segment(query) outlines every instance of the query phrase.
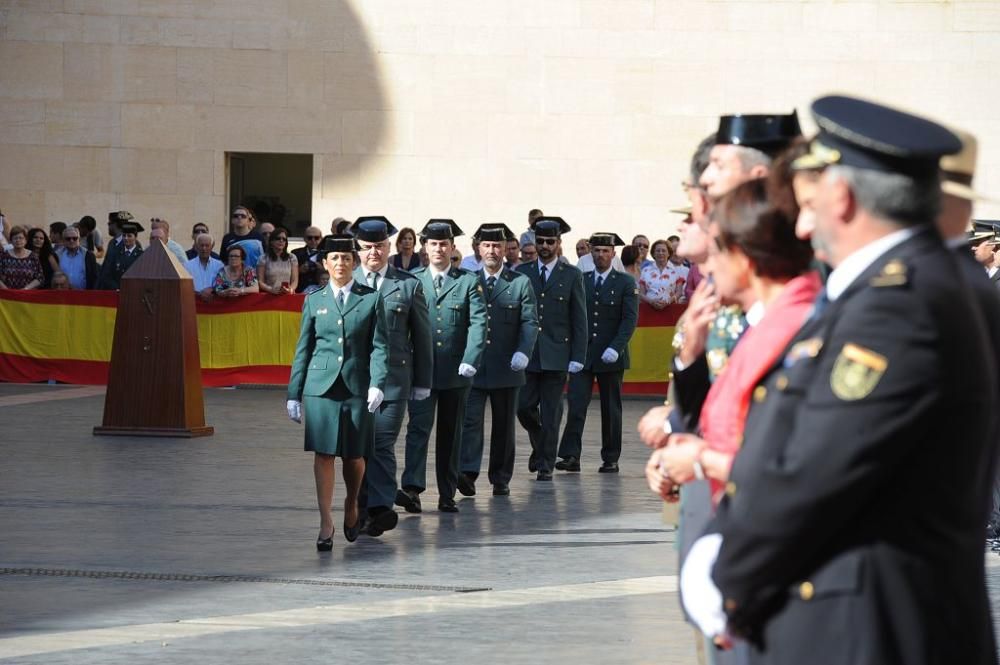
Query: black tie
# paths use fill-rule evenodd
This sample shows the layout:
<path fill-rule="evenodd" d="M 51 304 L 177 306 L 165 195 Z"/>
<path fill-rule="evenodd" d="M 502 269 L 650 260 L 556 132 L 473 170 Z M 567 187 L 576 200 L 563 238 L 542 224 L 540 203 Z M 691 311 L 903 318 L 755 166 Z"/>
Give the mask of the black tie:
<path fill-rule="evenodd" d="M 442 288 L 443 282 L 443 275 L 437 275 L 434 280 L 435 290 L 438 291 Z"/>
<path fill-rule="evenodd" d="M 343 308 L 343 307 L 345 303 L 344 297 L 344 293 L 342 290 L 338 290 L 337 300 L 339 308 Z"/>
<path fill-rule="evenodd" d="M 496 276 L 490 276 L 487 280 L 487 284 L 488 290 L 492 293 L 496 280 Z"/>
<path fill-rule="evenodd" d="M 542 282 L 545 283 L 547 279 L 547 267 L 544 265 L 542 265 L 540 270 L 540 274 Z"/>
<path fill-rule="evenodd" d="M 604 281 L 602 276 L 598 275 L 596 282 L 595 289 L 596 293 L 600 291 Z"/>
<path fill-rule="evenodd" d="M 379 272 L 371 272 L 368 277 L 368 280 L 370 287 L 376 290 L 378 289 L 378 284 Z"/>

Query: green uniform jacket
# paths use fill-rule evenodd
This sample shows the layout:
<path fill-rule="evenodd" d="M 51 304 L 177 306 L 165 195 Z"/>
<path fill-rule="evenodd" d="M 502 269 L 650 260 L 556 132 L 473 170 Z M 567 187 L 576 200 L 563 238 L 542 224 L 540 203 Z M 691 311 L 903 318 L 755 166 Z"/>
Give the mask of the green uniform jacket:
<path fill-rule="evenodd" d="M 288 389 L 288 399 L 301 401 L 302 395 L 322 396 L 333 386 L 339 376 L 354 395 L 367 396 L 369 387 L 377 387 L 385 392 L 387 372 L 387 347 L 385 313 L 379 293 L 355 280 L 343 311 L 339 307 L 330 285 L 306 297 L 303 308 L 300 333 L 293 360 Z"/>
<path fill-rule="evenodd" d="M 577 268 L 558 261 L 549 278 L 543 283 L 539 274 L 538 261 L 517 266 L 517 270 L 528 277 L 534 289 L 538 308 L 538 338 L 534 353 L 531 357 L 527 370 L 531 372 L 548 371 L 566 371 L 570 361 L 584 364 L 586 360 L 588 340 L 586 302 L 582 274 Z"/>
<path fill-rule="evenodd" d="M 490 389 L 514 387 L 526 384 L 524 371 L 515 371 L 510 368 L 511 359 L 515 352 L 521 352 L 530 359 L 533 351 L 538 333 L 538 326 L 534 291 L 528 278 L 505 267 L 498 276 L 492 291 L 487 287 L 486 276 L 483 270 L 477 272 L 487 308 L 487 339 L 482 364 L 473 380 L 473 387 L 481 389 Z"/>
<path fill-rule="evenodd" d="M 630 367 L 628 345 L 637 325 L 638 317 L 638 288 L 632 275 L 611 269 L 599 293 L 595 294 L 595 271 L 587 271 L 583 277 L 585 287 L 590 338 L 585 368 L 593 372 L 612 372 L 623 371 Z M 620 354 L 614 363 L 604 363 L 600 358 L 608 347 Z"/>
<path fill-rule="evenodd" d="M 462 377 L 458 374 L 459 365 L 463 363 L 478 368 L 482 359 L 486 336 L 486 308 L 481 294 L 478 280 L 474 274 L 455 268 L 450 268 L 445 277 L 440 293 L 435 293 L 430 268 L 422 267 L 412 272 L 419 279 L 427 297 L 434 356 L 433 389 L 441 390 L 471 386 L 471 379 Z"/>
<path fill-rule="evenodd" d="M 386 330 L 388 343 L 388 374 L 384 391 L 386 401 L 409 400 L 412 387 L 431 388 L 433 376 L 433 355 L 426 298 L 420 281 L 410 273 L 388 265 L 385 277 L 378 290 L 384 304 L 387 326 Z M 366 271 L 359 267 L 354 274 L 355 280 L 366 284 Z"/>

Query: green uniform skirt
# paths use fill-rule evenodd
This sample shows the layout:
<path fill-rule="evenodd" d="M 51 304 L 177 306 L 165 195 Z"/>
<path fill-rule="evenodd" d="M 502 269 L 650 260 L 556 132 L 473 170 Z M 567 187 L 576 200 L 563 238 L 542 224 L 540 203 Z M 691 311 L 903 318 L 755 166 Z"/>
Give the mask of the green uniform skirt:
<path fill-rule="evenodd" d="M 353 395 L 339 377 L 334 385 L 322 396 L 303 396 L 305 443 L 305 451 L 337 456 L 343 458 L 356 458 L 368 456 L 373 447 L 374 427 L 374 416 L 368 412 L 366 396 Z"/>

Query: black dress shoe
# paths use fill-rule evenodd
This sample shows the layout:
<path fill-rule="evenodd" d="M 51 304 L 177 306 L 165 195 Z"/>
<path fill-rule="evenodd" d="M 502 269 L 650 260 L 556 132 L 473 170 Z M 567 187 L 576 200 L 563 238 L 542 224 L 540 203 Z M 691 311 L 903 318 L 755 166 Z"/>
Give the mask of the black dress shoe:
<path fill-rule="evenodd" d="M 579 459 L 573 456 L 569 456 L 555 463 L 555 469 L 570 472 L 580 472 L 581 470 Z"/>
<path fill-rule="evenodd" d="M 474 496 L 476 493 L 474 482 L 469 476 L 464 473 L 459 473 L 457 477 L 456 485 L 459 492 L 464 496 Z"/>
<path fill-rule="evenodd" d="M 552 471 L 542 470 L 538 470 L 536 477 L 536 481 L 551 481 L 553 477 Z"/>
<path fill-rule="evenodd" d="M 422 513 L 422 508 L 419 496 L 416 492 L 411 490 L 398 489 L 395 499 L 395 504 L 403 508 L 409 513 Z"/>
<path fill-rule="evenodd" d="M 344 535 L 346 540 L 352 543 L 356 541 L 360 533 L 360 529 L 362 521 L 359 515 L 359 517 L 351 528 L 347 524 L 345 519 L 344 526 Z"/>
<path fill-rule="evenodd" d="M 599 473 L 619 473 L 619 467 L 616 462 L 604 462 L 598 470 Z"/>
<path fill-rule="evenodd" d="M 454 500 L 455 499 L 443 497 L 439 499 L 438 506 L 438 510 L 441 512 L 452 513 L 456 513 L 460 512 Z"/>
<path fill-rule="evenodd" d="M 530 472 L 536 472 L 538 469 L 538 464 L 534 454 L 532 453 L 529 458 L 528 467 Z"/>
<path fill-rule="evenodd" d="M 493 485 L 493 490 L 492 492 L 493 496 L 508 496 L 510 492 L 508 484 L 504 483 L 498 483 Z"/>
<path fill-rule="evenodd" d="M 316 544 L 317 551 L 322 552 L 327 552 L 332 551 L 333 545 L 333 531 L 329 537 L 325 539 L 319 538 L 317 539 Z"/>
<path fill-rule="evenodd" d="M 369 516 L 367 521 L 366 528 L 361 531 L 370 537 L 379 537 L 385 532 L 394 529 L 398 523 L 398 514 L 389 507 L 377 513 Z"/>

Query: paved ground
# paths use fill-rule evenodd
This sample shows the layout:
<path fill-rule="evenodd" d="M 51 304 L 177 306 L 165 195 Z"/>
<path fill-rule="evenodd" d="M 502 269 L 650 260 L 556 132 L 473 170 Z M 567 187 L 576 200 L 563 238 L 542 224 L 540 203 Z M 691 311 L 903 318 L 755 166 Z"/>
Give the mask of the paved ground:
<path fill-rule="evenodd" d="M 285 419 L 283 393 L 263 390 L 209 390 L 206 395 L 208 421 L 217 428 L 215 437 L 188 441 L 91 437 L 90 430 L 102 418 L 103 394 L 94 389 L 0 385 L 0 407 L 5 415 L 0 500 L 0 656 L 21 663 L 185 663 L 268 662 L 340 662 L 352 658 L 385 662 L 437 663 L 455 657 L 477 662 L 693 662 L 693 646 L 675 608 L 673 532 L 661 522 L 659 501 L 645 490 L 641 476 L 645 450 L 629 432 L 620 476 L 599 475 L 596 443 L 587 440 L 584 474 L 559 474 L 553 483 L 537 484 L 526 470 L 526 436 L 519 436 L 519 467 L 507 499 L 481 495 L 459 501 L 460 515 L 437 514 L 433 489 L 425 495 L 426 514 L 404 517 L 396 530 L 377 540 L 365 537 L 350 545 L 338 533 L 333 554 L 317 554 L 313 544 L 318 526 L 309 456 L 301 451 L 301 428 Z M 628 402 L 625 417 L 633 421 L 649 403 Z"/>
<path fill-rule="evenodd" d="M 284 393 L 266 390 L 211 390 L 206 393 L 207 416 L 217 435 L 190 441 L 91 437 L 90 430 L 101 418 L 104 396 L 98 388 L 0 385 L 0 411 L 5 415 L 0 455 L 0 661 L 23 663 L 283 663 L 374 662 L 437 663 L 455 659 L 485 663 L 694 663 L 693 641 L 676 608 L 674 533 L 661 522 L 660 502 L 646 491 L 641 473 L 646 451 L 628 430 L 620 476 L 597 475 L 599 460 L 591 426 L 582 475 L 557 474 L 554 483 L 536 483 L 526 469 L 526 436 L 519 436 L 519 462 L 510 497 L 477 496 L 459 501 L 459 515 L 438 514 L 432 489 L 425 496 L 426 514 L 402 517 L 398 529 L 377 540 L 365 537 L 349 545 L 338 532 L 332 554 L 317 554 L 313 544 L 317 528 L 310 457 L 301 451 L 301 429 L 284 418 Z M 625 404 L 625 423 L 633 423 L 651 402 L 630 401 Z M 991 595 L 1000 598 L 1000 577 L 991 566 Z"/>

